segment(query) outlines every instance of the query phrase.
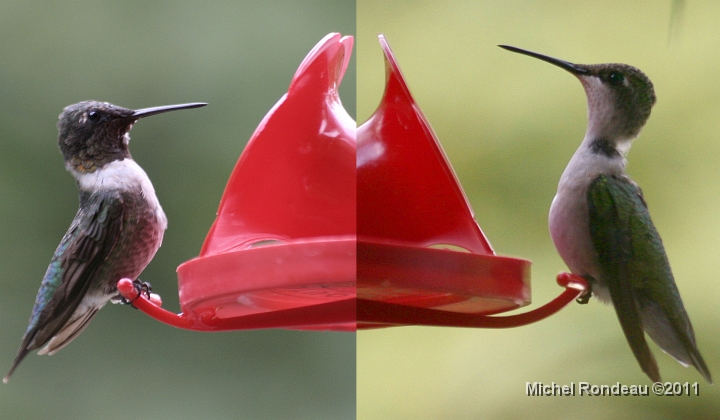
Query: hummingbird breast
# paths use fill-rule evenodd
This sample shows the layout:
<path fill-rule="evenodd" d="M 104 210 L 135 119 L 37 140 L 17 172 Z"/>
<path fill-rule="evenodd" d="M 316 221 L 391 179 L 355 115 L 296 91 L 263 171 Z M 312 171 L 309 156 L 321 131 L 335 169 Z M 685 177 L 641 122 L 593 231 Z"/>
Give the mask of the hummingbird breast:
<path fill-rule="evenodd" d="M 136 279 L 150 262 L 161 245 L 167 223 L 164 213 L 159 205 L 153 206 L 143 195 L 132 192 L 124 192 L 122 196 L 125 207 L 121 233 L 114 248 L 109 255 L 106 263 L 98 273 L 104 293 L 117 295 L 116 282 L 122 278 Z"/>
<path fill-rule="evenodd" d="M 572 273 L 581 276 L 589 276 L 596 280 L 600 280 L 597 259 L 597 254 L 592 244 L 589 227 L 588 204 L 586 199 L 588 183 L 561 183 L 551 205 L 549 216 L 549 228 L 552 240 L 559 254 Z M 593 292 L 597 292 L 597 289 L 593 283 Z M 598 297 L 602 296 L 601 292 Z"/>
<path fill-rule="evenodd" d="M 105 296 L 109 298 L 117 295 L 116 282 L 123 278 L 136 279 L 152 259 L 162 243 L 164 232 L 167 226 L 167 220 L 156 196 L 153 186 L 144 170 L 131 158 L 113 161 L 93 173 L 73 173 L 77 179 L 81 194 L 86 196 L 88 201 L 96 200 L 105 193 L 119 196 L 122 203 L 122 227 L 117 237 L 107 239 L 115 241 L 114 245 L 87 294 Z"/>
<path fill-rule="evenodd" d="M 621 174 L 624 169 L 624 157 L 611 157 L 593 150 L 591 146 L 593 142 L 590 137 L 586 137 L 581 146 L 575 153 L 561 177 L 556 195 L 552 202 L 549 214 L 549 228 L 552 240 L 561 257 L 572 273 L 578 275 L 592 278 L 593 293 L 602 301 L 607 303 L 611 302 L 608 290 L 600 274 L 598 255 L 594 247 L 590 233 L 588 198 L 588 189 L 591 183 L 599 176 L 603 174 Z"/>

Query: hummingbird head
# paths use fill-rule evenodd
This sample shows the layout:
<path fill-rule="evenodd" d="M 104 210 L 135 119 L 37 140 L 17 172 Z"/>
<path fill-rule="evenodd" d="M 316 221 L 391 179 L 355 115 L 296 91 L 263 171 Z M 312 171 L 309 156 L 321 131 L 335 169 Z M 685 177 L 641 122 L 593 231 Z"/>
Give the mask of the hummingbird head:
<path fill-rule="evenodd" d="M 616 143 L 636 138 L 649 117 L 656 98 L 652 83 L 644 73 L 635 67 L 624 64 L 603 64 L 589 65 L 575 64 L 533 52 L 509 46 L 501 45 L 504 49 L 537 58 L 562 68 L 576 76 L 584 87 L 588 103 L 588 135 L 594 138 L 601 138 Z"/>
<path fill-rule="evenodd" d="M 120 107 L 106 102 L 90 101 L 85 101 L 65 107 L 60 115 L 58 125 L 59 134 L 58 139 L 59 147 L 68 168 L 80 173 L 91 173 L 107 164 L 116 160 L 122 160 L 130 157 L 128 146 L 130 138 L 128 134 L 134 123 L 140 118 L 174 110 L 200 107 L 208 104 L 202 103 L 194 103 L 165 106 L 135 110 Z"/>
<path fill-rule="evenodd" d="M 106 102 L 84 101 L 66 107 L 60 115 L 58 125 L 59 134 L 58 141 L 59 147 L 67 165 L 76 171 L 81 173 L 92 172 L 115 160 L 121 160 L 130 156 L 128 148 L 129 137 L 128 133 L 137 119 L 131 118 L 135 111 L 117 106 Z"/>

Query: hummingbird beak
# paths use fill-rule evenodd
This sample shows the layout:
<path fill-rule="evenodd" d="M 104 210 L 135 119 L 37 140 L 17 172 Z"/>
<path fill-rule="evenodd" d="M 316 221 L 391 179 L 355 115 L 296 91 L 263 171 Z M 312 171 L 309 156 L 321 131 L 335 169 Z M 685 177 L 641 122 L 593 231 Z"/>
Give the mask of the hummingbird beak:
<path fill-rule="evenodd" d="M 506 45 L 500 45 L 498 46 L 509 51 L 533 57 L 557 66 L 577 76 L 580 76 L 589 74 L 589 70 L 581 66 L 562 60 L 515 47 Z"/>
<path fill-rule="evenodd" d="M 136 120 L 142 118 L 149 116 L 156 115 L 162 113 L 176 110 L 187 109 L 202 107 L 207 105 L 207 103 L 188 103 L 186 104 L 179 104 L 146 108 L 137 110 L 127 118 Z"/>

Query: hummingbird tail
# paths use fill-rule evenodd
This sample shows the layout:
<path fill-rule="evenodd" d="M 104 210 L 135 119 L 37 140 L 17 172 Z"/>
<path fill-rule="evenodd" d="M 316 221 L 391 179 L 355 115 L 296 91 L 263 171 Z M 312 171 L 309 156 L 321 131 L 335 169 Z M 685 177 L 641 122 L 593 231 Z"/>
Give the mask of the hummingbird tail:
<path fill-rule="evenodd" d="M 615 311 L 627 341 L 635 357 L 643 372 L 654 382 L 661 382 L 659 370 L 655 359 L 646 341 L 640 312 L 633 293 L 633 290 L 628 280 L 629 276 L 623 273 L 612 278 L 607 283 L 610 294 Z"/>
<path fill-rule="evenodd" d="M 56 333 L 38 353 L 38 355 L 52 355 L 56 353 L 68 344 L 80 334 L 87 326 L 101 306 L 87 306 L 86 310 L 82 310 L 82 306 L 78 308 L 71 319 Z"/>
<path fill-rule="evenodd" d="M 6 374 L 3 379 L 3 383 L 8 383 L 10 378 L 14 371 L 31 350 L 24 346 L 20 348 L 20 349 L 17 355 L 10 368 Z"/>
<path fill-rule="evenodd" d="M 702 356 L 697 348 L 693 348 L 688 352 L 691 359 L 691 363 L 698 371 L 709 384 L 713 384 L 711 374 Z"/>
<path fill-rule="evenodd" d="M 3 383 L 7 383 L 14 371 L 17 367 L 27 355 L 31 351 L 44 346 L 38 353 L 38 355 L 53 355 L 69 343 L 82 332 L 97 312 L 105 303 L 103 300 L 100 305 L 95 304 L 81 305 L 75 310 L 69 320 L 63 324 L 56 333 L 51 328 L 58 328 L 51 326 L 38 327 L 36 324 L 30 329 L 25 334 L 17 355 L 8 372 L 3 379 Z"/>
<path fill-rule="evenodd" d="M 695 367 L 708 383 L 712 384 L 711 374 L 704 360 L 697 347 L 694 332 L 689 318 L 680 300 L 676 312 L 680 315 L 673 317 L 669 317 L 666 310 L 653 303 L 645 304 L 642 316 L 643 327 L 652 340 L 666 353 L 686 367 L 691 365 Z"/>
<path fill-rule="evenodd" d="M 709 369 L 706 364 L 695 343 L 694 336 L 677 336 L 671 335 L 666 337 L 662 337 L 657 340 L 651 335 L 654 340 L 662 350 L 671 356 L 681 364 L 686 367 L 693 365 L 697 370 L 709 384 L 713 383 Z"/>
<path fill-rule="evenodd" d="M 662 350 L 671 356 L 681 364 L 686 367 L 693 365 L 697 370 L 709 384 L 713 383 L 709 369 L 706 364 L 696 345 L 694 334 L 691 325 L 688 330 L 683 330 L 677 330 L 676 334 L 672 334 L 664 337 L 660 337 L 656 341 L 654 336 L 650 336 L 655 340 Z M 689 319 L 686 320 L 689 326 Z M 688 331 L 688 335 L 684 332 Z"/>
<path fill-rule="evenodd" d="M 37 333 L 37 330 L 28 330 L 24 336 L 16 357 L 13 362 L 10 368 L 3 379 L 3 383 L 8 383 L 11 376 L 15 370 L 22 361 L 27 355 L 31 351 L 39 347 L 34 343 L 34 339 Z"/>
<path fill-rule="evenodd" d="M 662 382 L 659 372 L 659 369 L 653 355 L 648 349 L 647 355 L 639 355 L 642 353 L 635 353 L 637 359 L 644 373 L 654 382 Z"/>

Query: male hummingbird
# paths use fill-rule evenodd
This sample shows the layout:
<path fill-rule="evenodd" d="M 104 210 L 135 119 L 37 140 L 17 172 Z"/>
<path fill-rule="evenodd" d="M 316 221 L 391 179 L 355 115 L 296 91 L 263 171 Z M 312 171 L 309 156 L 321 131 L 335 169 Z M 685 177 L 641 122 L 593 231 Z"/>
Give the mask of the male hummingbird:
<path fill-rule="evenodd" d="M 549 230 L 555 246 L 572 273 L 587 279 L 592 289 L 578 301 L 585 304 L 592 293 L 602 302 L 612 303 L 628 342 L 643 371 L 655 382 L 661 381 L 657 364 L 645 340 L 644 331 L 652 338 L 660 348 L 685 366 L 693 365 L 708 382 L 712 383 L 711 375 L 697 347 L 692 326 L 681 299 L 660 237 L 651 220 L 641 189 L 625 173 L 626 153 L 648 119 L 656 99 L 652 83 L 646 75 L 637 68 L 623 64 L 579 65 L 514 47 L 501 45 L 505 49 L 546 61 L 570 72 L 579 79 L 586 93 L 588 104 L 588 124 L 585 136 L 561 177 L 549 214 Z"/>
<path fill-rule="evenodd" d="M 84 101 L 65 108 L 58 118 L 58 142 L 67 170 L 75 177 L 79 191 L 79 208 L 76 215 L 54 254 L 38 291 L 29 322 L 16 358 L 2 381 L 6 383 L 17 366 L 29 352 L 42 347 L 38 354 L 53 355 L 79 335 L 97 312 L 109 301 L 116 303 L 122 301 L 115 285 L 122 277 L 135 280 L 152 259 L 161 244 L 167 221 L 148 176 L 131 157 L 128 147 L 130 129 L 138 119 L 164 112 L 205 106 L 205 103 L 192 103 L 133 110 L 120 107 L 106 102 Z"/>

